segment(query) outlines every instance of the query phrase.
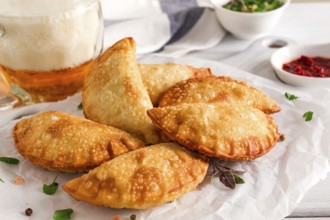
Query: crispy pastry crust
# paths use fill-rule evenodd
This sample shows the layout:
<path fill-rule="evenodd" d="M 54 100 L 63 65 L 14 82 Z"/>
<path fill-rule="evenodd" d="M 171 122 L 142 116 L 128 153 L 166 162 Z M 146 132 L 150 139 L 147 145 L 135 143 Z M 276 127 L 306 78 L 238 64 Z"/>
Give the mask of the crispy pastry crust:
<path fill-rule="evenodd" d="M 181 81 L 191 78 L 199 77 L 203 77 L 212 75 L 210 68 L 196 68 L 180 64 L 170 63 L 166 63 L 164 64 L 139 64 L 139 68 L 143 82 L 143 83 L 147 90 L 153 105 L 157 107 L 159 99 L 163 93 L 167 90 L 172 86 Z"/>
<path fill-rule="evenodd" d="M 147 110 L 153 107 L 146 89 L 143 84 L 140 74 L 135 55 L 136 46 L 133 38 L 125 38 L 106 50 L 95 63 L 91 71 L 86 77 L 82 93 L 83 110 L 85 117 L 96 122 L 112 126 L 126 131 L 149 144 L 159 142 L 159 135 L 146 113 Z"/>
<path fill-rule="evenodd" d="M 210 76 L 206 77 L 189 79 L 178 83 L 164 93 L 159 102 L 159 107 L 182 104 L 183 103 L 195 103 L 204 102 L 209 103 L 222 102 L 237 103 L 254 106 L 266 113 L 274 113 L 280 111 L 280 108 L 275 101 L 268 97 L 263 91 L 249 86 L 244 82 L 235 80 L 229 77 L 221 76 Z"/>
<path fill-rule="evenodd" d="M 186 193 L 195 189 L 200 182 L 202 182 L 206 174 L 208 166 L 207 158 L 192 152 L 174 143 L 168 143 L 155 145 L 124 154 L 110 161 L 105 163 L 86 174 L 78 178 L 72 180 L 63 185 L 63 189 L 73 197 L 78 200 L 82 200 L 94 205 L 116 208 L 124 208 L 143 209 L 160 205 L 174 200 Z"/>
<path fill-rule="evenodd" d="M 196 103 L 194 104 L 185 104 L 152 109 L 147 111 L 149 116 L 157 127 L 170 139 L 178 142 L 189 149 L 196 150 L 206 155 L 219 158 L 225 160 L 252 160 L 268 152 L 276 143 L 279 137 L 278 128 L 273 118 L 259 110 L 253 107 L 239 104 L 234 105 L 221 103 L 214 103 L 210 104 L 204 103 Z"/>
<path fill-rule="evenodd" d="M 118 129 L 96 123 L 86 119 L 60 112 L 46 112 L 39 114 L 27 119 L 23 119 L 14 126 L 13 131 L 13 135 L 16 147 L 20 154 L 35 165 L 46 169 L 67 172 L 78 172 L 90 170 L 102 163 L 129 151 L 143 147 L 144 143 L 125 132 Z"/>

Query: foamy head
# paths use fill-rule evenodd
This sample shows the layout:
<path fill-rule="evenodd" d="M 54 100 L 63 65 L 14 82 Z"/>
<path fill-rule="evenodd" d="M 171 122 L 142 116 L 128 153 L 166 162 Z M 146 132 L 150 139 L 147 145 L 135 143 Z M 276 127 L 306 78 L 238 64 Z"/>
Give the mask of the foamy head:
<path fill-rule="evenodd" d="M 0 24 L 5 28 L 5 35 L 0 38 L 0 64 L 15 70 L 51 70 L 60 69 L 77 66 L 95 57 L 100 53 L 102 48 L 103 22 L 99 6 L 98 0 L 2 0 L 0 11 Z"/>

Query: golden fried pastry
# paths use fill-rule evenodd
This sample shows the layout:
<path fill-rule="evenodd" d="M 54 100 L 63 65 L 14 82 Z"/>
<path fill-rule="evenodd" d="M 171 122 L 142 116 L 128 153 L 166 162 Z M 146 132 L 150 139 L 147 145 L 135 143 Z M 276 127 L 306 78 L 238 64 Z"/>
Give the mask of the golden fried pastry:
<path fill-rule="evenodd" d="M 16 124 L 13 130 L 13 135 L 17 150 L 28 160 L 37 166 L 52 170 L 67 172 L 77 172 L 89 170 L 121 154 L 143 147 L 144 143 L 139 140 L 134 138 L 129 134 L 121 130 L 96 123 L 86 119 L 59 112 L 45 112 L 27 119 L 23 119 Z"/>
<path fill-rule="evenodd" d="M 63 189 L 73 197 L 78 200 L 82 200 L 94 205 L 116 208 L 126 208 L 143 209 L 163 204 L 174 200 L 186 193 L 195 189 L 200 182 L 202 182 L 206 174 L 208 166 L 207 158 L 192 152 L 174 143 L 167 143 L 155 145 L 130 152 L 105 163 L 86 174 L 78 178 L 72 180 L 63 185 Z"/>
<path fill-rule="evenodd" d="M 142 77 L 143 83 L 147 90 L 151 100 L 154 106 L 158 105 L 158 102 L 161 95 L 172 86 L 177 83 L 184 80 L 191 78 L 198 77 L 203 77 L 208 76 L 212 74 L 209 68 L 196 68 L 180 64 L 170 63 L 164 64 L 139 64 L 139 69 Z"/>
<path fill-rule="evenodd" d="M 230 77 L 218 76 L 210 76 L 206 77 L 189 79 L 178 83 L 167 91 L 161 98 L 159 102 L 159 107 L 187 103 L 195 103 L 204 102 L 209 103 L 222 102 L 239 103 L 253 106 L 261 110 L 266 113 L 274 113 L 280 111 L 280 108 L 275 101 L 268 97 L 265 93 L 258 89 L 248 86 L 245 82 L 234 80 Z"/>
<path fill-rule="evenodd" d="M 178 142 L 188 148 L 199 151 L 204 154 L 226 160 L 251 160 L 264 154 L 270 150 L 276 143 L 279 137 L 278 128 L 273 118 L 259 110 L 251 106 L 236 104 L 234 105 L 222 103 L 197 103 L 193 104 L 185 104 L 156 108 L 148 110 L 148 114 L 156 126 L 163 131 L 166 136 L 170 139 Z"/>
<path fill-rule="evenodd" d="M 84 114 L 87 118 L 97 122 L 115 127 L 126 131 L 149 144 L 159 142 L 159 135 L 155 129 L 151 121 L 148 117 L 146 111 L 153 107 L 146 89 L 143 84 L 136 60 L 136 56 L 135 52 L 136 48 L 135 41 L 131 38 L 125 38 L 115 44 L 104 52 L 94 65 L 91 71 L 86 77 L 82 93 L 83 101 L 82 100 Z"/>

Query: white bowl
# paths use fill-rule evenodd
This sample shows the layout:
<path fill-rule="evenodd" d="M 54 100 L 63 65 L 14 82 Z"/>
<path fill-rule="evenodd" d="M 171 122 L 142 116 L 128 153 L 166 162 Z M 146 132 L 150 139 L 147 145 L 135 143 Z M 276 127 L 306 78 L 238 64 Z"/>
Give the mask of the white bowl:
<path fill-rule="evenodd" d="M 218 0 L 211 0 L 211 1 L 215 7 L 215 11 L 220 23 L 221 23 L 224 28 L 238 38 L 247 40 L 255 39 L 265 35 L 268 32 L 276 25 L 286 7 L 290 4 L 290 0 L 285 0 L 285 3 L 280 7 L 276 9 L 266 12 L 258 12 L 254 13 L 244 12 L 239 12 L 230 10 L 223 7 L 228 1 Z"/>
<path fill-rule="evenodd" d="M 330 88 L 330 77 L 321 78 L 304 76 L 293 74 L 282 69 L 283 64 L 287 63 L 298 58 L 302 55 L 305 55 L 311 57 L 319 56 L 324 57 L 330 58 L 330 44 L 306 45 L 296 45 L 284 47 L 280 49 L 273 53 L 271 57 L 271 64 L 275 71 L 277 75 L 282 81 L 286 83 L 294 86 L 307 87 L 325 87 Z"/>

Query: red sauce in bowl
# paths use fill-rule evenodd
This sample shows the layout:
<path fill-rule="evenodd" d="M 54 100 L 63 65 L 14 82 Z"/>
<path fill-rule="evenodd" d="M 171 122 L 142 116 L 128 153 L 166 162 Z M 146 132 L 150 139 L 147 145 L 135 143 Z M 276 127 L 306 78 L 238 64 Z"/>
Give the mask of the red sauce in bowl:
<path fill-rule="evenodd" d="M 288 72 L 298 75 L 312 77 L 319 77 L 323 78 L 326 77 L 330 77 L 330 58 L 320 57 L 310 57 L 303 55 L 301 57 L 290 62 L 283 64 L 282 69 Z"/>

